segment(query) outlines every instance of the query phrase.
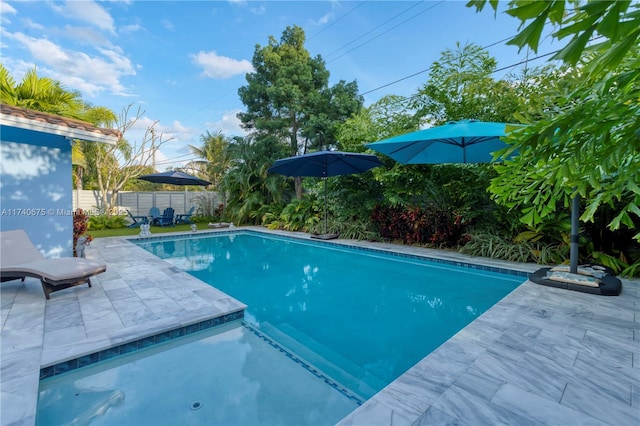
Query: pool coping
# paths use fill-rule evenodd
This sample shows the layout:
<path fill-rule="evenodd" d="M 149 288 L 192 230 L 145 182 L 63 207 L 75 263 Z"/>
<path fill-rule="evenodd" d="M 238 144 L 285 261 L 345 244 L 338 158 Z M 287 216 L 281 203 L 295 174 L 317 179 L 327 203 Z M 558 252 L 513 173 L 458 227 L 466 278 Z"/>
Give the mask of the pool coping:
<path fill-rule="evenodd" d="M 541 311 L 537 306 L 542 303 L 547 312 L 553 310 L 559 316 L 572 314 L 563 312 L 563 304 L 570 306 L 578 299 L 581 309 L 592 309 L 591 316 L 602 317 L 601 309 L 611 316 L 611 302 L 622 304 L 615 315 L 624 316 L 624 331 L 631 331 L 631 339 L 627 335 L 622 343 L 622 350 L 632 354 L 630 366 L 622 362 L 626 381 L 631 373 L 639 372 L 640 347 L 636 336 L 640 334 L 638 308 L 639 280 L 623 280 L 623 294 L 613 299 L 539 286 L 523 278 L 524 283 L 395 381 L 390 384 L 344 419 L 340 424 L 417 424 L 449 420 L 465 423 L 478 418 L 467 410 L 445 404 L 446 397 L 452 390 L 460 392 L 460 380 L 477 363 L 516 326 L 522 328 L 533 327 L 530 316 Z M 183 272 L 177 271 L 165 262 L 132 243 L 128 237 L 96 239 L 88 251 L 89 257 L 101 258 L 109 264 L 109 276 L 97 276 L 92 289 L 80 287 L 59 292 L 46 304 L 37 281 L 24 286 L 2 284 L 2 424 L 34 424 L 40 368 L 50 366 L 73 358 L 72 352 L 79 356 L 90 354 L 91 348 L 104 347 L 105 343 L 115 345 L 197 322 L 212 316 L 209 309 L 194 309 L 188 320 L 175 318 L 155 322 L 151 328 L 147 323 L 124 328 L 117 332 L 88 335 L 83 343 L 71 352 L 69 344 L 55 344 L 53 336 L 59 338 L 68 332 L 48 329 L 49 322 L 61 313 L 55 310 L 72 302 L 77 304 L 90 303 L 103 286 L 122 285 L 123 277 L 113 275 L 124 261 L 134 276 L 137 259 L 151 260 L 148 256 L 155 257 L 160 280 L 175 281 L 176 276 L 188 283 L 203 300 L 213 300 L 228 308 L 231 298 Z M 325 243 L 404 253 L 454 262 L 472 263 L 488 267 L 517 270 L 519 275 L 535 270 L 537 265 L 482 259 L 445 251 L 351 240 L 333 240 Z M 525 412 L 510 418 L 545 423 L 538 414 L 530 411 L 530 407 L 515 407 L 504 402 L 506 390 L 522 392 L 522 386 L 517 377 L 502 381 L 499 391 L 494 393 L 491 408 L 482 407 L 477 410 L 486 415 L 485 419 L 504 419 L 505 403 L 509 413 Z M 576 414 L 589 423 L 602 422 L 599 415 L 562 406 L 564 401 L 540 400 L 541 396 L 534 393 L 536 404 L 552 404 L 552 415 Z M 640 404 L 640 373 L 630 387 L 629 404 L 620 406 L 621 417 L 612 417 L 609 421 L 629 419 L 628 409 L 637 409 Z M 244 227 L 233 231 L 248 231 L 311 240 L 308 234 L 266 230 L 259 227 Z M 120 259 L 109 254 L 109 243 L 136 255 L 130 259 Z M 595 325 L 590 325 L 591 329 L 585 329 L 583 339 L 604 333 Z M 189 236 L 191 233 L 167 233 L 161 237 Z M 234 313 L 243 308 L 241 302 L 236 301 Z M 524 389 L 526 397 L 533 395 L 530 389 Z M 212 230 L 205 233 L 227 233 L 231 232 Z M 496 396 L 503 405 L 496 407 Z M 572 332 L 581 325 L 572 324 Z M 499 379 L 486 379 L 490 384 Z M 558 307 L 553 304 L 553 300 L 560 302 Z M 447 365 L 446 371 L 442 372 L 442 365 Z"/>

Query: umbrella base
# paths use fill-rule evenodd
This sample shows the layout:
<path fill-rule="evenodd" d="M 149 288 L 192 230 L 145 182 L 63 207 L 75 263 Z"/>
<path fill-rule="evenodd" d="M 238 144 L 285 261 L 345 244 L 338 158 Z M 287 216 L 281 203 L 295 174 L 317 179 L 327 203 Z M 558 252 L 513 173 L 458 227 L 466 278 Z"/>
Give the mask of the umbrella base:
<path fill-rule="evenodd" d="M 208 223 L 208 228 L 212 228 L 216 229 L 221 228 L 229 228 L 233 224 L 224 222 L 220 222 L 218 223 Z"/>
<path fill-rule="evenodd" d="M 607 268 L 599 269 L 597 273 L 591 273 L 592 266 L 579 267 L 577 274 L 568 273 L 568 267 L 563 266 L 552 268 L 542 268 L 529 275 L 530 281 L 539 284 L 547 286 L 606 296 L 615 296 L 619 295 L 622 289 L 621 281 L 613 275 L 611 270 Z"/>
<path fill-rule="evenodd" d="M 335 233 L 333 234 L 311 234 L 311 238 L 316 239 L 324 240 L 328 240 L 335 239 L 339 237 L 339 233 Z"/>

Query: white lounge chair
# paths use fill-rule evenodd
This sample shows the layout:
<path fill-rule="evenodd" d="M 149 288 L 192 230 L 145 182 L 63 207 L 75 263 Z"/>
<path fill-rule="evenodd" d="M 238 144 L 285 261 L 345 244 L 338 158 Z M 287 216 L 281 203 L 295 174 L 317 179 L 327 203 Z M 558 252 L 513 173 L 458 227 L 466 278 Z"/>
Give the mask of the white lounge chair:
<path fill-rule="evenodd" d="M 50 293 L 85 283 L 91 288 L 90 276 L 91 277 L 106 271 L 106 264 L 89 259 L 72 257 L 45 259 L 41 252 L 33 244 L 23 229 L 0 232 L 0 281 L 6 281 L 20 279 L 24 282 L 25 277 L 34 277 L 40 279 L 46 298 L 50 300 Z"/>

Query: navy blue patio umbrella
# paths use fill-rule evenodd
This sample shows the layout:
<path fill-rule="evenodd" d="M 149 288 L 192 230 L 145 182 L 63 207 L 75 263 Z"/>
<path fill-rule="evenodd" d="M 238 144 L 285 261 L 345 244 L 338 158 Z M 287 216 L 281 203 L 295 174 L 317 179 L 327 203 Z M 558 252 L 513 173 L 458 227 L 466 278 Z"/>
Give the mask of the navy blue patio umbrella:
<path fill-rule="evenodd" d="M 143 180 L 155 183 L 160 183 L 178 185 L 186 186 L 189 185 L 206 186 L 211 184 L 210 182 L 196 177 L 180 171 L 170 171 L 166 172 L 144 175 L 137 178 Z"/>
<path fill-rule="evenodd" d="M 324 218 L 324 232 L 326 237 L 327 230 L 326 179 L 328 177 L 361 173 L 382 165 L 381 161 L 375 155 L 336 151 L 320 151 L 313 153 L 285 158 L 277 160 L 268 170 L 268 172 L 294 177 L 319 177 L 324 178 L 324 195 L 325 199 Z"/>

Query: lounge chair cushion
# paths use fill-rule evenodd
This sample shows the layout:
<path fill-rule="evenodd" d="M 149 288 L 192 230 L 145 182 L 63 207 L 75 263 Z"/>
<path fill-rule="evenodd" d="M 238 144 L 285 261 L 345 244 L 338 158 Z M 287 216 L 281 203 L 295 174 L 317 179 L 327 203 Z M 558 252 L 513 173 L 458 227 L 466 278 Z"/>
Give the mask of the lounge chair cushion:
<path fill-rule="evenodd" d="M 54 285 L 64 283 L 77 282 L 89 277 L 106 271 L 106 265 L 93 260 L 80 258 L 66 257 L 67 258 L 44 259 L 23 264 L 2 266 L 2 275 L 15 275 L 24 274 L 24 275 L 38 278 Z"/>
<path fill-rule="evenodd" d="M 91 287 L 90 277 L 106 271 L 106 264 L 85 258 L 68 257 L 45 259 L 41 252 L 33 244 L 24 230 L 1 231 L 0 238 L 0 281 L 4 281 L 32 277 L 40 279 L 46 298 L 50 298 L 50 293 L 77 285 L 86 284 Z"/>

